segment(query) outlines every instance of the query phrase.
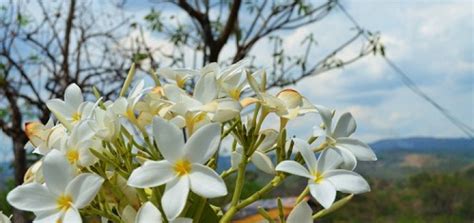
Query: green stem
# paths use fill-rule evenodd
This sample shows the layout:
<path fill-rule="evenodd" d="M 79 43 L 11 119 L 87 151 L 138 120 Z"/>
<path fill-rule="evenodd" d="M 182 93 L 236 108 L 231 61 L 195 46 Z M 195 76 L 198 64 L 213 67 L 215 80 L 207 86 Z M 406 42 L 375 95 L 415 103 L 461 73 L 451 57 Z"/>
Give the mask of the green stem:
<path fill-rule="evenodd" d="M 306 187 L 304 191 L 302 191 L 298 197 L 295 202 L 295 206 L 299 204 L 307 195 L 309 192 L 309 187 Z"/>
<path fill-rule="evenodd" d="M 206 198 L 201 197 L 199 202 L 198 209 L 197 208 L 196 213 L 193 219 L 193 222 L 200 222 L 200 219 L 204 210 L 205 205 L 207 200 Z"/>
<path fill-rule="evenodd" d="M 236 171 L 235 169 L 229 169 L 227 170 L 222 172 L 220 175 L 221 178 L 225 178 L 228 177 L 228 176 Z"/>
<path fill-rule="evenodd" d="M 281 184 L 286 177 L 286 176 L 282 174 L 277 176 L 276 176 L 266 185 L 258 191 L 249 197 L 245 199 L 238 204 L 234 206 L 231 206 L 221 219 L 219 223 L 226 223 L 231 221 L 233 217 L 238 211 L 247 206 L 262 198 L 263 196 L 264 195 L 273 189 Z"/>
<path fill-rule="evenodd" d="M 236 184 L 232 198 L 231 203 L 231 207 L 233 207 L 237 205 L 238 201 L 239 201 L 243 186 L 245 177 L 245 171 L 247 163 L 248 158 L 243 154 L 241 162 L 239 163 L 237 179 Z"/>

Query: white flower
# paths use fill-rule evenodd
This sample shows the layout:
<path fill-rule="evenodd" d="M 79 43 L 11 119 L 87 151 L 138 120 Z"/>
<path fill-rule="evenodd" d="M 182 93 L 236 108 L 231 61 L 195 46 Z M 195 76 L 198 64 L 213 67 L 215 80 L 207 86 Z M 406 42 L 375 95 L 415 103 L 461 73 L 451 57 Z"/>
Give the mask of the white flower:
<path fill-rule="evenodd" d="M 80 88 L 75 84 L 71 84 L 66 88 L 64 96 L 64 101 L 59 99 L 52 99 L 47 102 L 47 106 L 59 121 L 67 127 L 68 129 L 72 126 L 76 124 L 80 121 L 85 119 L 89 117 L 94 107 L 94 104 L 90 102 L 84 102 L 83 96 Z"/>
<path fill-rule="evenodd" d="M 91 165 L 95 163 L 98 159 L 90 152 L 90 148 L 98 149 L 94 144 L 99 142 L 93 138 L 95 134 L 90 127 L 89 121 L 84 121 L 74 126 L 69 137 L 64 137 L 62 141 L 61 146 L 59 150 L 63 152 L 64 155 L 71 164 L 74 164 L 80 167 L 86 167 Z"/>
<path fill-rule="evenodd" d="M 162 223 L 163 221 L 162 216 L 159 210 L 150 202 L 145 202 L 136 214 L 135 223 L 148 223 L 152 222 L 157 223 Z M 173 220 L 169 221 L 171 223 L 192 223 L 192 219 L 179 217 Z"/>
<path fill-rule="evenodd" d="M 260 134 L 265 136 L 265 137 L 261 144 L 257 148 L 254 153 L 250 157 L 252 163 L 259 169 L 266 173 L 271 174 L 275 174 L 274 166 L 270 157 L 266 154 L 273 146 L 276 142 L 279 134 L 276 130 L 272 129 L 267 129 L 260 132 Z M 238 147 L 236 151 L 232 152 L 231 156 L 231 160 L 232 168 L 236 169 L 241 161 L 243 152 L 241 147 Z"/>
<path fill-rule="evenodd" d="M 29 122 L 25 124 L 25 132 L 28 138 L 29 138 L 29 142 L 25 146 L 25 148 L 33 147 L 34 149 L 33 153 L 44 155 L 48 153 L 51 149 L 57 147 L 60 141 L 60 139 L 66 135 L 66 129 L 60 124 L 54 126 L 54 122 L 50 118 L 46 125 L 44 125 L 38 121 L 33 122 Z"/>
<path fill-rule="evenodd" d="M 153 117 L 158 116 L 162 117 L 166 119 L 174 119 L 172 112 L 170 112 L 170 108 L 174 104 L 164 98 L 164 92 L 161 86 L 155 87 L 142 98 L 142 100 L 138 101 L 135 106 L 135 110 L 139 113 L 137 120 L 138 125 L 143 128 L 148 125 L 152 123 Z"/>
<path fill-rule="evenodd" d="M 111 110 L 96 109 L 94 113 L 95 117 L 96 118 L 92 121 L 88 122 L 90 129 L 92 129 L 97 137 L 105 141 L 110 141 L 114 139 L 119 133 L 121 127 L 119 119 L 116 114 L 110 111 Z"/>
<path fill-rule="evenodd" d="M 10 218 L 3 214 L 1 210 L 0 212 L 0 223 L 11 223 Z"/>
<path fill-rule="evenodd" d="M 98 192 L 104 180 L 100 177 L 94 174 L 84 173 L 74 177 L 75 170 L 69 164 L 62 154 L 53 149 L 44 159 L 43 170 L 43 174 L 47 185 L 42 185 L 35 182 L 19 186 L 10 192 L 7 197 L 7 201 L 14 207 L 22 210 L 31 211 L 36 214 L 35 222 L 40 223 L 60 222 L 77 223 L 82 222 L 81 217 L 78 210 L 88 205 L 94 198 Z"/>
<path fill-rule="evenodd" d="M 157 161 L 147 161 L 140 167 L 134 170 L 128 180 L 128 184 L 133 187 L 142 188 L 154 187 L 166 184 L 165 191 L 162 198 L 163 209 L 168 219 L 172 220 L 178 217 L 185 206 L 189 190 L 203 197 L 210 198 L 223 196 L 227 194 L 227 190 L 223 181 L 216 172 L 203 164 L 216 152 L 220 138 L 220 125 L 215 123 L 206 125 L 195 132 L 185 144 L 183 134 L 177 126 L 158 117 L 153 120 L 153 134 L 159 150 L 163 156 L 165 160 Z"/>
<path fill-rule="evenodd" d="M 336 195 L 336 191 L 340 191 L 346 193 L 358 194 L 370 191 L 370 188 L 367 182 L 358 174 L 349 170 L 335 169 L 343 161 L 335 156 L 328 156 L 327 151 L 322 152 L 318 161 L 309 147 L 309 144 L 300 139 L 294 139 L 294 146 L 301 154 L 306 163 L 307 169 L 297 162 L 289 160 L 283 161 L 277 165 L 276 170 L 308 178 L 308 185 L 312 196 L 325 208 L 329 208 L 334 202 Z"/>
<path fill-rule="evenodd" d="M 297 91 L 292 89 L 283 89 L 275 96 L 279 99 L 285 104 L 288 113 L 284 115 L 280 116 L 282 117 L 290 120 L 307 113 L 316 113 L 317 111 L 314 105 L 313 105 L 303 96 Z"/>
<path fill-rule="evenodd" d="M 345 113 L 341 115 L 334 129 L 332 125 L 333 111 L 322 106 L 315 106 L 319 112 L 324 124 L 323 128 L 315 127 L 314 128 L 313 136 L 326 137 L 327 149 L 331 156 L 336 156 L 336 152 L 344 159 L 343 168 L 353 170 L 357 164 L 357 160 L 366 161 L 374 161 L 378 159 L 372 149 L 366 144 L 356 139 L 349 138 L 350 135 L 356 131 L 356 122 L 350 113 Z"/>
<path fill-rule="evenodd" d="M 43 183 L 44 182 L 44 178 L 42 172 L 42 170 L 43 160 L 41 159 L 37 161 L 34 164 L 29 167 L 24 176 L 24 180 L 23 184 L 25 184 L 33 182 Z"/>
<path fill-rule="evenodd" d="M 283 89 L 275 96 L 268 93 L 263 88 L 252 75 L 248 74 L 247 77 L 250 85 L 256 94 L 259 101 L 265 109 L 269 112 L 273 112 L 282 118 L 288 119 L 290 120 L 307 113 L 314 112 L 314 113 L 318 112 L 315 107 L 303 96 L 297 91 L 292 89 Z M 265 74 L 263 73 L 264 78 L 265 80 Z M 250 102 L 256 102 L 255 100 Z"/>
<path fill-rule="evenodd" d="M 248 65 L 249 60 L 244 59 L 224 69 L 220 72 L 218 72 L 217 81 L 218 87 L 219 85 L 220 92 L 219 96 L 228 96 L 234 100 L 239 101 L 242 92 L 248 87 L 248 83 L 246 79 L 246 75 L 245 73 L 244 66 Z"/>
<path fill-rule="evenodd" d="M 165 68 L 161 68 L 157 70 L 157 74 L 161 76 L 162 76 L 168 80 L 172 80 L 178 87 L 183 88 L 187 80 L 188 80 L 199 74 L 197 71 L 189 69 L 177 69 Z"/>
<path fill-rule="evenodd" d="M 164 91 L 166 96 L 174 105 L 169 109 L 178 115 L 182 116 L 185 120 L 185 124 L 189 131 L 192 133 L 198 123 L 206 123 L 208 119 L 215 122 L 225 122 L 239 115 L 242 108 L 239 102 L 229 98 L 217 98 L 218 92 L 215 75 L 212 72 L 204 75 L 197 81 L 193 96 L 190 96 L 183 90 L 174 85 L 169 84 L 164 86 Z"/>
<path fill-rule="evenodd" d="M 311 208 L 306 201 L 302 201 L 304 202 L 300 202 L 290 213 L 286 221 L 288 223 L 312 223 L 314 222 L 312 218 L 312 210 Z"/>
<path fill-rule="evenodd" d="M 136 122 L 136 118 L 134 108 L 135 110 L 135 106 L 141 98 L 145 92 L 149 90 L 149 88 L 145 88 L 144 85 L 145 86 L 144 80 L 141 80 L 130 92 L 126 98 L 125 97 L 121 97 L 116 100 L 117 101 L 111 102 L 107 101 L 106 105 L 107 109 L 119 115 L 121 115 L 127 118 L 132 122 Z"/>

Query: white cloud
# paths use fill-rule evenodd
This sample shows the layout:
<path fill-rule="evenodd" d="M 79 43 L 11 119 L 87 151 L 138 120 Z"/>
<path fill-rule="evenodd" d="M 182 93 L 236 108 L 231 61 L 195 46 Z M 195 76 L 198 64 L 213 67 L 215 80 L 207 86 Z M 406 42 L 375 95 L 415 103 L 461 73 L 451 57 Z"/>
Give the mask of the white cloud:
<path fill-rule="evenodd" d="M 438 1 L 392 2 L 364 1 L 362 2 L 343 2 L 351 14 L 365 27 L 382 33 L 382 42 L 386 45 L 388 56 L 408 72 L 411 76 L 430 96 L 449 109 L 454 115 L 474 127 L 474 89 L 468 85 L 473 83 L 472 73 L 474 72 L 472 38 L 473 19 L 472 2 L 456 2 L 446 3 Z M 359 123 L 359 130 L 356 134 L 363 139 L 371 141 L 387 137 L 428 136 L 458 137 L 464 135 L 429 104 L 414 94 L 404 86 L 395 74 L 389 69 L 381 58 L 368 57 L 343 69 L 331 71 L 298 83 L 295 88 L 304 94 L 313 102 L 335 108 L 340 112 L 351 111 Z M 281 34 L 285 41 L 284 46 L 288 54 L 298 54 L 303 49 L 299 43 L 308 34 L 313 32 L 319 44 L 310 58 L 316 61 L 353 34 L 350 22 L 338 11 L 319 23 Z M 290 124 L 291 134 L 300 134 L 307 137 L 313 125 L 319 123 L 317 116 L 301 117 Z M 256 63 L 270 68 L 272 45 L 264 39 L 251 51 L 256 57 Z M 341 58 L 347 58 L 358 53 L 360 45 L 355 45 L 340 53 Z M 234 53 L 235 48 L 229 45 L 224 48 L 221 59 L 225 59 Z M 277 119 L 271 118 L 264 126 L 278 128 Z M 168 43 L 164 40 L 152 40 L 152 46 Z M 157 38 L 150 34 L 146 34 L 150 38 Z"/>

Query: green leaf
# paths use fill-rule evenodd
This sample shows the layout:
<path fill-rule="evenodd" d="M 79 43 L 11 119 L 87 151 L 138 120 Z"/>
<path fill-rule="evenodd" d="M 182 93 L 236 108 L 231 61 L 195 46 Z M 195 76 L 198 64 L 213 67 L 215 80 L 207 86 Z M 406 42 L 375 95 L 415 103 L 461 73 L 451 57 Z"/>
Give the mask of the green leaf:
<path fill-rule="evenodd" d="M 133 62 L 137 63 L 144 60 L 144 59 L 148 58 L 148 54 L 146 53 L 137 53 L 133 54 L 132 58 Z"/>
<path fill-rule="evenodd" d="M 28 25 L 30 21 L 28 17 L 24 15 L 23 15 L 20 13 L 18 13 L 17 16 L 17 21 L 19 25 L 23 27 Z"/>

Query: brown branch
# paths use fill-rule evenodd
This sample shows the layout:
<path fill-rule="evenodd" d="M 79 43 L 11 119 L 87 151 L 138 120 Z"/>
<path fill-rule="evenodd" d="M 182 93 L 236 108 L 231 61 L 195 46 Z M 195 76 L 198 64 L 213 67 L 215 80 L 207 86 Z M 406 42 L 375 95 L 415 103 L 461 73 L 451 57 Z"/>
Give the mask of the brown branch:
<path fill-rule="evenodd" d="M 65 40 L 63 47 L 62 54 L 63 57 L 62 70 L 66 83 L 69 82 L 69 50 L 71 39 L 71 32 L 73 27 L 73 23 L 75 10 L 76 0 L 71 0 L 69 8 L 68 15 L 66 21 L 64 41 Z"/>
<path fill-rule="evenodd" d="M 220 36 L 217 40 L 216 43 L 216 47 L 220 49 L 223 47 L 223 46 L 227 41 L 230 35 L 234 29 L 236 23 L 238 19 L 238 16 L 241 4 L 241 0 L 234 0 L 234 2 L 232 5 L 226 24 L 224 29 Z"/>

